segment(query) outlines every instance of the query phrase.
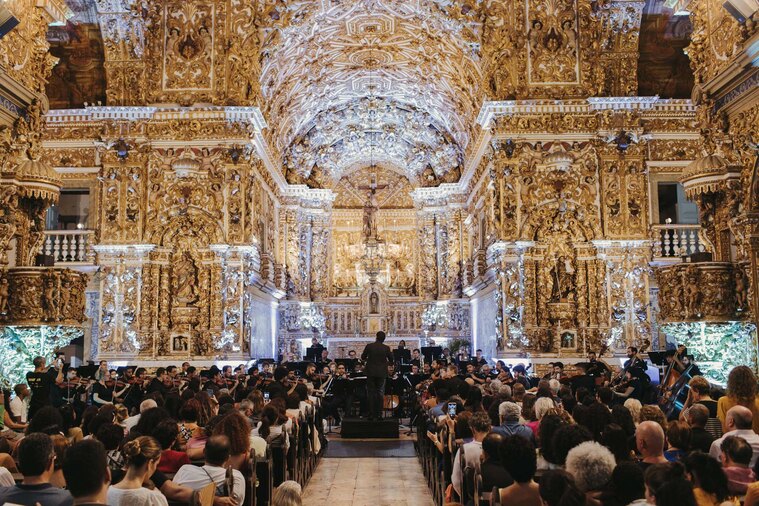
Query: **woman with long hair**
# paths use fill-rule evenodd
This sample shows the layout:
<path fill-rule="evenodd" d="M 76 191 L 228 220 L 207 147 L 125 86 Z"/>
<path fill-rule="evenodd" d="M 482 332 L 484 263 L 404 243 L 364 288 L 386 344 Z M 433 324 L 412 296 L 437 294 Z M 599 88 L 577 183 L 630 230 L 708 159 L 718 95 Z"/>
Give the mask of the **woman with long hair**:
<path fill-rule="evenodd" d="M 699 452 L 693 452 L 682 460 L 693 487 L 693 492 L 698 506 L 715 506 L 720 504 L 728 498 L 729 494 L 727 477 L 720 463 L 709 455 Z"/>
<path fill-rule="evenodd" d="M 727 388 L 726 395 L 719 399 L 717 407 L 717 417 L 721 420 L 723 432 L 727 432 L 726 421 L 726 415 L 728 410 L 736 405 L 741 405 L 751 410 L 753 415 L 753 428 L 754 432 L 759 433 L 759 404 L 757 378 L 751 369 L 746 366 L 737 366 L 730 371 L 727 382 Z"/>
<path fill-rule="evenodd" d="M 647 504 L 658 506 L 701 506 L 696 500 L 692 486 L 686 478 L 683 466 L 678 463 L 669 462 L 651 465 L 644 474 L 646 491 L 645 495 Z"/>
<path fill-rule="evenodd" d="M 125 477 L 117 484 L 110 486 L 107 493 L 107 503 L 111 506 L 168 506 L 167 499 L 159 490 L 143 486 L 154 473 L 158 465 L 161 455 L 161 446 L 155 439 L 149 436 L 141 436 L 124 444 L 123 451 L 127 469 Z"/>

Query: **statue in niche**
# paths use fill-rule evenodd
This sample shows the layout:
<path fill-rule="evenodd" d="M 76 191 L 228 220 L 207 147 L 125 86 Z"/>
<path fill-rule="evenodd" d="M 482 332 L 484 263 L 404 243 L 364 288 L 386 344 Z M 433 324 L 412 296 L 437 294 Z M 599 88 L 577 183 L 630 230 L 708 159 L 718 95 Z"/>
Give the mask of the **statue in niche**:
<path fill-rule="evenodd" d="M 560 256 L 551 270 L 552 288 L 550 302 L 567 302 L 571 297 L 574 292 L 574 279 L 573 281 L 574 269 L 569 261 L 565 256 Z"/>
<path fill-rule="evenodd" d="M 740 269 L 736 269 L 734 274 L 735 280 L 735 306 L 738 311 L 742 311 L 746 309 L 748 304 L 747 295 L 747 286 L 744 273 Z M 2 312 L 2 305 L 0 302 L 0 312 Z"/>
<path fill-rule="evenodd" d="M 372 291 L 369 298 L 369 304 L 370 314 L 378 314 L 378 310 L 379 298 L 376 292 Z"/>
<path fill-rule="evenodd" d="M 6 314 L 8 311 L 9 287 L 8 279 L 3 277 L 0 281 L 0 314 Z"/>
<path fill-rule="evenodd" d="M 174 283 L 172 294 L 176 302 L 183 305 L 189 305 L 197 302 L 197 278 L 198 272 L 194 262 L 189 252 L 184 251 L 176 262 L 173 267 Z"/>

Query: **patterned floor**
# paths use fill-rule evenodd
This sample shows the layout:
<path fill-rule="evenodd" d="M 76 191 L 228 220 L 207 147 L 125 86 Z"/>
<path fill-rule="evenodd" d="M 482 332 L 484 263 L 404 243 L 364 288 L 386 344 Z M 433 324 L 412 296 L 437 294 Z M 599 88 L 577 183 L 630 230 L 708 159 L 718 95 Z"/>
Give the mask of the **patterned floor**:
<path fill-rule="evenodd" d="M 414 457 L 405 458 L 323 458 L 303 494 L 303 505 L 323 504 L 330 506 L 434 506 L 431 493 L 427 487 L 418 459 Z"/>

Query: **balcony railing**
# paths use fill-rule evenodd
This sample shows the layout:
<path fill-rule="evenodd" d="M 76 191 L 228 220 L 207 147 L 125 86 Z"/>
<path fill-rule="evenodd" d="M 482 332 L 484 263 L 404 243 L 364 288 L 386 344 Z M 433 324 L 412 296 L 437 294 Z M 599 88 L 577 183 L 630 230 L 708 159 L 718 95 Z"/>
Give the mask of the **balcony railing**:
<path fill-rule="evenodd" d="M 92 246 L 94 241 L 94 230 L 50 230 L 45 232 L 46 237 L 43 248 L 43 253 L 48 256 L 52 256 L 56 265 L 63 264 L 94 264 L 95 256 Z"/>
<path fill-rule="evenodd" d="M 687 256 L 696 253 L 700 253 L 706 251 L 705 247 L 699 236 L 701 229 L 701 225 L 697 224 L 691 225 L 679 224 L 652 225 L 653 241 L 653 255 L 654 259 L 678 259 L 683 256 Z"/>

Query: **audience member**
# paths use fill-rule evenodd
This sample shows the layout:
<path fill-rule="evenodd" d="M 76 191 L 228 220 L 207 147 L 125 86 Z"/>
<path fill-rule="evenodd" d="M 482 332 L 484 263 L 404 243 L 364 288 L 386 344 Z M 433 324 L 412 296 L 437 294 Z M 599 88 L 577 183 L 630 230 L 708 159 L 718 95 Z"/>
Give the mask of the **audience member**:
<path fill-rule="evenodd" d="M 606 506 L 642 506 L 646 504 L 645 491 L 644 474 L 642 470 L 635 462 L 629 461 L 618 462 L 612 473 L 611 480 L 608 487 L 601 496 L 601 502 Z"/>
<path fill-rule="evenodd" d="M 107 460 L 106 450 L 101 442 L 94 440 L 84 440 L 75 444 L 67 450 L 62 468 L 66 481 L 68 490 L 73 497 L 76 505 L 81 506 L 104 506 L 107 501 L 107 494 L 111 478 Z"/>
<path fill-rule="evenodd" d="M 741 436 L 753 449 L 750 465 L 752 468 L 756 463 L 759 456 L 759 435 L 754 432 L 752 428 L 753 424 L 753 415 L 751 410 L 742 405 L 735 405 L 727 411 L 725 419 L 725 432 L 723 436 L 713 442 L 710 448 L 709 455 L 720 462 L 721 445 L 725 438 L 732 436 Z"/>
<path fill-rule="evenodd" d="M 668 427 L 666 436 L 668 447 L 663 456 L 670 462 L 677 462 L 687 455 L 690 444 L 691 430 L 687 423 L 682 421 L 670 421 Z"/>
<path fill-rule="evenodd" d="M 149 436 L 140 436 L 124 444 L 123 451 L 127 468 L 125 476 L 119 483 L 110 486 L 107 493 L 107 503 L 111 506 L 168 506 L 167 498 L 157 489 L 142 486 L 149 477 L 153 475 L 157 468 L 161 455 L 161 446 L 155 439 Z M 144 415 L 152 411 L 148 410 Z"/>
<path fill-rule="evenodd" d="M 534 434 L 528 427 L 520 423 L 520 415 L 521 411 L 519 406 L 513 402 L 507 401 L 500 404 L 499 409 L 499 414 L 501 422 L 501 426 L 493 427 L 493 431 L 506 436 L 516 435 L 524 438 L 531 442 L 534 442 Z"/>
<path fill-rule="evenodd" d="M 142 401 L 139 406 L 139 413 L 127 418 L 124 422 L 124 428 L 128 433 L 138 423 L 141 417 L 141 414 L 148 410 L 153 408 L 157 408 L 158 406 L 155 400 L 151 398 Z"/>
<path fill-rule="evenodd" d="M 725 433 L 734 430 L 729 427 L 728 422 L 728 416 L 729 410 L 735 406 L 742 406 L 748 409 L 752 414 L 752 427 L 753 431 L 759 433 L 759 398 L 757 395 L 757 379 L 752 370 L 746 366 L 736 366 L 730 372 L 728 376 L 726 395 L 720 398 L 718 402 L 717 415 L 722 423 L 722 431 Z"/>
<path fill-rule="evenodd" d="M 160 461 L 157 469 L 162 472 L 167 473 L 176 473 L 183 465 L 191 463 L 186 452 L 174 450 L 173 447 L 176 442 L 179 433 L 179 429 L 176 421 L 171 419 L 167 419 L 158 424 L 151 434 L 160 444 L 162 449 Z"/>
<path fill-rule="evenodd" d="M 230 464 L 233 453 L 232 445 L 228 436 L 220 434 L 211 436 L 204 447 L 205 464 L 201 467 L 189 464 L 182 466 L 174 477 L 174 483 L 187 486 L 194 490 L 200 489 L 213 481 L 216 485 L 216 496 L 233 497 L 238 506 L 243 504 L 245 497 L 245 484 L 243 475 L 236 469 L 232 469 L 233 481 L 233 490 L 225 490 L 227 468 Z"/>
<path fill-rule="evenodd" d="M 570 450 L 584 442 L 594 440 L 588 429 L 578 424 L 568 424 L 559 428 L 554 434 L 552 440 L 554 463 L 560 466 L 565 466 L 566 458 Z"/>
<path fill-rule="evenodd" d="M 647 504 L 658 506 L 697 506 L 693 488 L 686 478 L 683 466 L 678 463 L 663 462 L 652 465 L 646 469 L 644 477 L 646 489 L 645 494 Z"/>
<path fill-rule="evenodd" d="M 693 493 L 696 499 L 696 503 L 700 506 L 712 505 L 716 506 L 726 500 L 729 495 L 728 486 L 728 480 L 719 462 L 708 455 L 698 452 L 693 452 L 682 460 L 693 487 Z"/>
<path fill-rule="evenodd" d="M 17 447 L 18 469 L 23 476 L 23 483 L 9 487 L 0 488 L 0 504 L 8 503 L 26 506 L 34 506 L 38 504 L 42 506 L 68 506 L 73 505 L 73 497 L 68 491 L 58 488 L 51 484 L 51 478 L 55 471 L 55 462 L 56 458 L 52 440 L 47 434 L 39 433 L 31 433 L 21 440 Z"/>
<path fill-rule="evenodd" d="M 539 481 L 539 493 L 543 506 L 582 506 L 586 504 L 585 495 L 576 487 L 574 479 L 572 475 L 560 469 L 546 471 L 541 477 Z"/>
<path fill-rule="evenodd" d="M 715 438 L 712 433 L 706 430 L 706 426 L 709 419 L 709 409 L 705 406 L 701 404 L 694 404 L 689 408 L 685 420 L 690 426 L 691 432 L 690 445 L 689 449 L 692 451 L 700 451 L 704 453 L 709 453 L 711 445 Z"/>
<path fill-rule="evenodd" d="M 482 450 L 482 442 L 489 432 L 491 428 L 490 419 L 486 412 L 479 411 L 471 415 L 469 423 L 473 438 L 471 442 L 465 443 L 456 453 L 454 458 L 451 481 L 456 492 L 461 496 L 463 478 L 461 460 L 463 451 L 466 466 L 478 470 L 480 465 Z"/>
<path fill-rule="evenodd" d="M 624 402 L 623 406 L 628 409 L 631 415 L 636 426 L 640 423 L 640 414 L 642 407 L 641 402 L 637 399 L 628 399 Z"/>
<path fill-rule="evenodd" d="M 534 446 L 531 442 L 522 437 L 514 435 L 506 437 L 501 448 L 501 457 L 505 467 L 514 480 L 514 483 L 504 489 L 500 489 L 500 504 L 513 504 L 523 506 L 542 506 L 538 484 L 533 481 L 536 470 L 536 455 Z"/>
<path fill-rule="evenodd" d="M 728 436 L 722 441 L 720 457 L 721 463 L 728 480 L 728 489 L 731 495 L 742 495 L 746 494 L 748 485 L 756 480 L 753 469 L 749 467 L 753 452 L 751 446 L 742 438 L 738 436 Z"/>
<path fill-rule="evenodd" d="M 272 499 L 271 506 L 302 506 L 301 493 L 301 488 L 300 484 L 294 481 L 285 481 L 280 485 L 278 486 L 274 492 Z"/>
<path fill-rule="evenodd" d="M 636 446 L 643 459 L 638 463 L 644 471 L 651 465 L 668 462 L 664 455 L 665 435 L 661 425 L 657 422 L 648 420 L 640 423 L 637 428 L 636 433 Z"/>
<path fill-rule="evenodd" d="M 514 481 L 504 466 L 500 459 L 500 449 L 505 439 L 503 435 L 495 432 L 491 432 L 482 440 L 482 450 L 480 468 L 480 473 L 482 477 L 482 489 L 489 492 L 493 487 L 504 488 L 512 484 Z"/>
<path fill-rule="evenodd" d="M 578 489 L 585 494 L 589 505 L 600 505 L 600 497 L 603 490 L 609 482 L 616 463 L 613 455 L 608 449 L 596 442 L 584 442 L 569 451 L 566 460 L 566 471 L 573 476 Z"/>

